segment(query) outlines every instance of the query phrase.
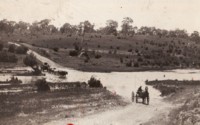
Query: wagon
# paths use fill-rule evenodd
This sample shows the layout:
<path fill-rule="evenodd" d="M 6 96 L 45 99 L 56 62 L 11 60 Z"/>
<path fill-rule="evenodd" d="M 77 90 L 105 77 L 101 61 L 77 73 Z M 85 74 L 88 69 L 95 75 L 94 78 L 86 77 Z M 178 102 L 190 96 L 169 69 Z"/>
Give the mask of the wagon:
<path fill-rule="evenodd" d="M 149 105 L 149 101 L 150 101 L 148 89 L 146 86 L 145 91 L 139 92 L 141 93 L 136 93 L 136 95 L 133 91 L 132 94 L 132 101 L 133 103 L 135 98 L 136 102 L 137 103 L 138 103 L 140 98 L 141 100 L 142 98 L 142 103 L 145 104 Z"/>

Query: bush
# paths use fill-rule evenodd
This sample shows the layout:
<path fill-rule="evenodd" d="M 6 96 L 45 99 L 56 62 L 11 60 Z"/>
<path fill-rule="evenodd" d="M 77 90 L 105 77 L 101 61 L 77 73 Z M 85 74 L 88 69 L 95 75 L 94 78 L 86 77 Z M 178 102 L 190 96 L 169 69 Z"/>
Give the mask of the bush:
<path fill-rule="evenodd" d="M 37 88 L 38 93 L 39 92 L 50 91 L 50 88 L 46 81 L 46 79 L 40 79 L 36 81 L 35 84 Z"/>
<path fill-rule="evenodd" d="M 140 56 L 138 59 L 138 62 L 143 62 L 143 60 Z"/>
<path fill-rule="evenodd" d="M 15 54 L 11 54 L 6 52 L 0 52 L 0 62 L 5 62 L 16 63 L 18 60 Z"/>
<path fill-rule="evenodd" d="M 17 47 L 13 44 L 10 44 L 8 47 L 8 51 L 12 53 L 14 53 L 16 48 Z"/>
<path fill-rule="evenodd" d="M 89 87 L 94 88 L 103 88 L 103 86 L 101 82 L 99 81 L 101 80 L 98 80 L 92 76 L 88 82 Z"/>
<path fill-rule="evenodd" d="M 59 50 L 59 48 L 56 47 L 52 49 L 55 51 L 56 52 L 60 51 Z"/>
<path fill-rule="evenodd" d="M 37 60 L 33 53 L 31 53 L 31 54 L 26 56 L 23 61 L 26 66 L 34 67 L 35 66 L 38 64 Z"/>
<path fill-rule="evenodd" d="M 82 49 L 82 48 L 79 42 L 75 42 L 73 45 L 75 50 L 77 51 L 81 51 Z"/>
<path fill-rule="evenodd" d="M 26 54 L 28 50 L 28 48 L 24 46 L 18 46 L 15 51 L 17 54 Z"/>
<path fill-rule="evenodd" d="M 132 49 L 128 49 L 128 52 L 132 52 L 134 50 Z"/>
<path fill-rule="evenodd" d="M 23 82 L 16 77 L 12 76 L 10 82 L 14 83 L 12 84 L 18 84 Z"/>
<path fill-rule="evenodd" d="M 116 49 L 119 50 L 120 50 L 120 47 L 118 45 Z"/>
<path fill-rule="evenodd" d="M 132 66 L 132 62 L 130 61 L 126 63 L 126 67 L 131 67 Z"/>
<path fill-rule="evenodd" d="M 135 64 L 134 62 L 134 67 L 139 67 L 139 63 L 137 61 Z"/>
<path fill-rule="evenodd" d="M 41 54 L 46 57 L 50 57 L 50 55 L 46 50 L 42 49 L 40 49 Z"/>
<path fill-rule="evenodd" d="M 120 58 L 120 63 L 123 63 L 124 60 L 122 59 L 124 58 Z"/>
<path fill-rule="evenodd" d="M 0 51 L 2 51 L 4 47 L 4 46 L 1 42 L 0 44 Z"/>
<path fill-rule="evenodd" d="M 96 54 L 95 57 L 97 59 L 101 58 L 102 56 L 100 54 Z"/>
<path fill-rule="evenodd" d="M 76 50 L 71 50 L 70 52 L 69 50 L 69 55 L 72 56 L 78 56 L 79 52 Z"/>

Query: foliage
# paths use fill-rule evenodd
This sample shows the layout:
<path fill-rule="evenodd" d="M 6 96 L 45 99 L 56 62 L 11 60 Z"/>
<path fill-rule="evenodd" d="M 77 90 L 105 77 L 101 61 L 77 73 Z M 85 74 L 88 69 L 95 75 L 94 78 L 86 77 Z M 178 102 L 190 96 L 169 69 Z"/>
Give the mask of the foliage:
<path fill-rule="evenodd" d="M 58 53 L 59 49 L 58 47 L 54 47 L 53 49 L 56 53 L 57 51 Z"/>
<path fill-rule="evenodd" d="M 78 56 L 79 52 L 76 50 L 71 50 L 70 52 L 69 50 L 69 55 L 72 56 Z"/>
<path fill-rule="evenodd" d="M 79 33 L 80 31 L 83 36 L 85 33 L 89 33 L 94 32 L 94 25 L 93 25 L 87 20 L 83 22 L 80 22 L 79 27 L 78 25 L 79 29 Z"/>
<path fill-rule="evenodd" d="M 16 63 L 18 60 L 15 54 L 13 54 L 5 52 L 0 52 L 0 62 L 7 62 Z"/>
<path fill-rule="evenodd" d="M 126 67 L 132 67 L 132 61 L 128 61 L 127 63 L 126 61 Z"/>
<path fill-rule="evenodd" d="M 132 28 L 132 25 L 130 25 L 134 22 L 133 21 L 130 17 L 125 17 L 122 22 L 122 26 L 120 27 L 122 27 L 122 31 L 121 32 L 126 36 Z"/>
<path fill-rule="evenodd" d="M 4 44 L 0 43 L 0 51 L 2 51 L 4 47 Z M 1 42 L 1 41 L 0 40 L 0 42 Z"/>
<path fill-rule="evenodd" d="M 81 44 L 78 42 L 76 42 L 72 45 L 74 46 L 74 50 L 78 51 L 78 52 L 82 50 Z"/>
<path fill-rule="evenodd" d="M 88 82 L 89 87 L 94 88 L 102 88 L 103 86 L 101 82 L 99 81 L 101 80 L 98 80 L 94 77 L 92 76 Z"/>
<path fill-rule="evenodd" d="M 42 55 L 46 57 L 50 57 L 50 54 L 44 49 L 40 49 L 41 56 Z"/>
<path fill-rule="evenodd" d="M 16 48 L 16 45 L 12 44 L 11 43 L 8 47 L 8 51 L 12 53 L 14 53 Z"/>
<path fill-rule="evenodd" d="M 102 57 L 100 54 L 95 54 L 95 58 L 98 59 Z"/>
<path fill-rule="evenodd" d="M 36 58 L 32 52 L 31 54 L 27 55 L 24 59 L 23 61 L 25 65 L 32 67 L 36 66 L 38 63 Z"/>
<path fill-rule="evenodd" d="M 26 54 L 28 50 L 28 48 L 24 46 L 18 46 L 17 48 L 16 46 L 15 52 L 18 54 Z"/>
<path fill-rule="evenodd" d="M 50 91 L 50 88 L 46 81 L 46 79 L 40 79 L 35 82 L 35 86 L 37 87 L 37 91 L 39 92 Z"/>

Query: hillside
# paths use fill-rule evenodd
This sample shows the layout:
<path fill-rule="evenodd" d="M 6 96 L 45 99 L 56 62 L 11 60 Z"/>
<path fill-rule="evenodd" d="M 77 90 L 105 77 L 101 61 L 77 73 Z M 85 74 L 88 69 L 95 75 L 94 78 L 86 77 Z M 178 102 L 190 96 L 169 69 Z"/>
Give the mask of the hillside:
<path fill-rule="evenodd" d="M 137 35 L 130 37 L 130 36 L 125 39 L 118 36 L 109 35 L 93 34 L 86 34 L 85 38 L 83 43 L 81 43 L 81 37 L 74 35 L 53 34 L 51 35 L 22 36 L 15 36 L 13 35 L 10 39 L 20 43 L 28 43 L 31 48 L 43 55 L 48 57 L 54 61 L 62 65 L 80 70 L 89 71 L 127 71 L 150 70 L 162 70 L 166 69 L 187 68 L 199 68 L 200 64 L 199 59 L 200 55 L 198 55 L 200 46 L 197 43 L 187 39 L 171 37 L 162 37 L 146 35 Z M 82 51 L 73 55 L 69 55 L 70 51 L 72 51 L 77 48 L 77 46 L 87 50 L 87 57 L 83 55 L 82 57 L 78 56 Z"/>

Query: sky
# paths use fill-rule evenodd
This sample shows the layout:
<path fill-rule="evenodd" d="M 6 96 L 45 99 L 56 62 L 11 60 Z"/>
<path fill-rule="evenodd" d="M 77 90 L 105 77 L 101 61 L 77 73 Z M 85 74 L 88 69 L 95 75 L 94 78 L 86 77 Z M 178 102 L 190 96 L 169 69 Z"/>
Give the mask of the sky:
<path fill-rule="evenodd" d="M 95 29 L 106 25 L 106 20 L 112 19 L 118 21 L 120 25 L 124 17 L 131 17 L 134 21 L 133 26 L 141 27 L 142 26 L 154 26 L 158 28 L 172 30 L 177 28 L 186 30 L 190 33 L 194 31 L 200 31 L 200 0 L 0 0 L 0 20 L 5 19 L 17 21 L 23 21 L 31 23 L 37 20 L 38 21 L 44 19 L 51 19 L 53 24 L 58 27 L 62 25 L 67 22 L 71 24 L 77 24 L 82 21 L 89 20 L 90 22 L 95 24 Z"/>

